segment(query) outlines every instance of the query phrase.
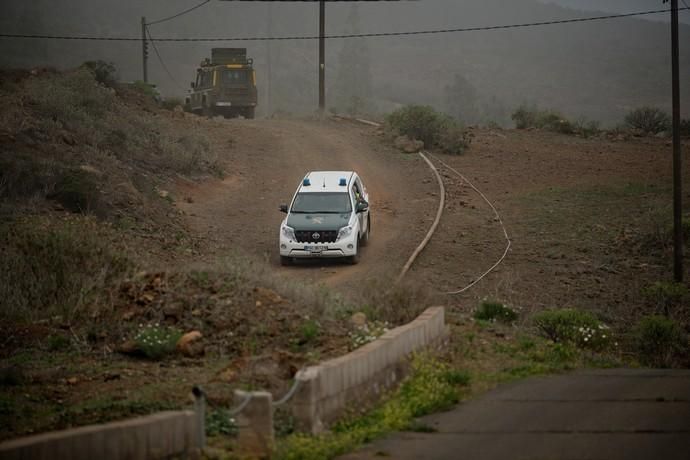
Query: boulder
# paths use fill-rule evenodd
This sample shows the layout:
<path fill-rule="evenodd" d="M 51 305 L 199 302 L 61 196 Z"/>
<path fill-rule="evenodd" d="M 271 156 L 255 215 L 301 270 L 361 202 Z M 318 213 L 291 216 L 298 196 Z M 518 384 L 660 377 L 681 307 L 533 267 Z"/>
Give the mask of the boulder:
<path fill-rule="evenodd" d="M 192 357 L 200 356 L 204 354 L 204 348 L 201 342 L 203 335 L 198 331 L 192 331 L 183 335 L 178 341 L 176 345 L 176 350 L 185 356 Z"/>

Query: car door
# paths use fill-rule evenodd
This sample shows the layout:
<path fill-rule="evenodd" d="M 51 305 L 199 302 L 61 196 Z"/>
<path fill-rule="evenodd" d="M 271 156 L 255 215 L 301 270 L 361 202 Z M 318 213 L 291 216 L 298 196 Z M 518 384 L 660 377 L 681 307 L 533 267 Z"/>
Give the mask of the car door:
<path fill-rule="evenodd" d="M 359 196 L 361 200 L 368 202 L 368 195 L 359 177 L 356 177 L 354 181 L 353 188 L 353 193 L 355 197 Z M 367 228 L 369 224 L 369 220 L 368 218 L 369 210 L 357 214 L 358 220 L 359 220 L 360 234 L 363 234 L 367 232 Z M 355 207 L 358 200 L 356 199 L 354 199 Z"/>

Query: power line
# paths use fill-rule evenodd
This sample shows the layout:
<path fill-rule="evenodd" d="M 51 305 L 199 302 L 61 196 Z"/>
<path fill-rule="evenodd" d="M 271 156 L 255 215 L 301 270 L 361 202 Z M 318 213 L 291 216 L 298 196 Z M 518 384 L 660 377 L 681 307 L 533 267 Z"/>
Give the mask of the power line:
<path fill-rule="evenodd" d="M 158 20 L 150 22 L 146 24 L 148 26 L 157 24 L 171 20 L 188 13 L 210 2 L 210 0 L 204 0 L 203 2 L 195 6 L 180 12 L 174 15 Z"/>
<path fill-rule="evenodd" d="M 160 54 L 153 38 L 147 25 L 146 28 L 146 32 L 150 42 L 159 61 L 164 70 L 173 83 L 181 90 L 184 91 L 185 89 L 177 81 L 169 70 L 162 58 Z"/>
<path fill-rule="evenodd" d="M 365 33 L 358 34 L 326 35 L 325 39 L 338 39 L 422 35 L 499 30 L 511 29 L 586 22 L 632 17 L 670 12 L 670 9 L 661 9 L 639 12 L 589 17 L 526 23 L 502 25 L 460 28 L 455 28 L 401 32 Z M 320 36 L 284 36 L 282 37 L 236 37 L 214 38 L 158 38 L 157 42 L 210 42 L 233 41 L 273 41 L 296 40 L 317 40 Z M 140 41 L 142 38 L 126 37 L 69 36 L 17 34 L 0 34 L 0 38 L 50 39 L 63 40 L 125 41 Z M 690 10 L 686 7 L 678 10 Z"/>

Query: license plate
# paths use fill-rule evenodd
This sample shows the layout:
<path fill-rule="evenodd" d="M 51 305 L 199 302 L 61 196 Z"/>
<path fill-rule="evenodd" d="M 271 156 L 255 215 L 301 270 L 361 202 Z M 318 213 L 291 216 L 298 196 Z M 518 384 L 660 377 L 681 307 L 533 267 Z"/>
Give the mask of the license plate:
<path fill-rule="evenodd" d="M 328 246 L 304 246 L 304 250 L 307 251 L 316 252 L 320 252 L 324 250 L 328 250 Z"/>

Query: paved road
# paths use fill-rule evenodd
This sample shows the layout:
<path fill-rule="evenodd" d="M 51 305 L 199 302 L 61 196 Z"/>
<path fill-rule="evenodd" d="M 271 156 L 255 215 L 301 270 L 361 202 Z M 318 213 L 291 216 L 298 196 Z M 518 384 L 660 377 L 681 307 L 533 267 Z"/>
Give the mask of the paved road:
<path fill-rule="evenodd" d="M 518 460 L 527 459 L 627 459 L 690 459 L 690 370 L 642 370 L 619 369 L 586 371 L 568 375 L 530 379 L 501 387 L 476 400 L 461 405 L 451 411 L 422 418 L 422 422 L 437 429 L 437 433 L 398 433 L 366 446 L 359 451 L 343 457 L 342 460 L 380 459 L 384 458 L 417 460 L 484 459 Z"/>

